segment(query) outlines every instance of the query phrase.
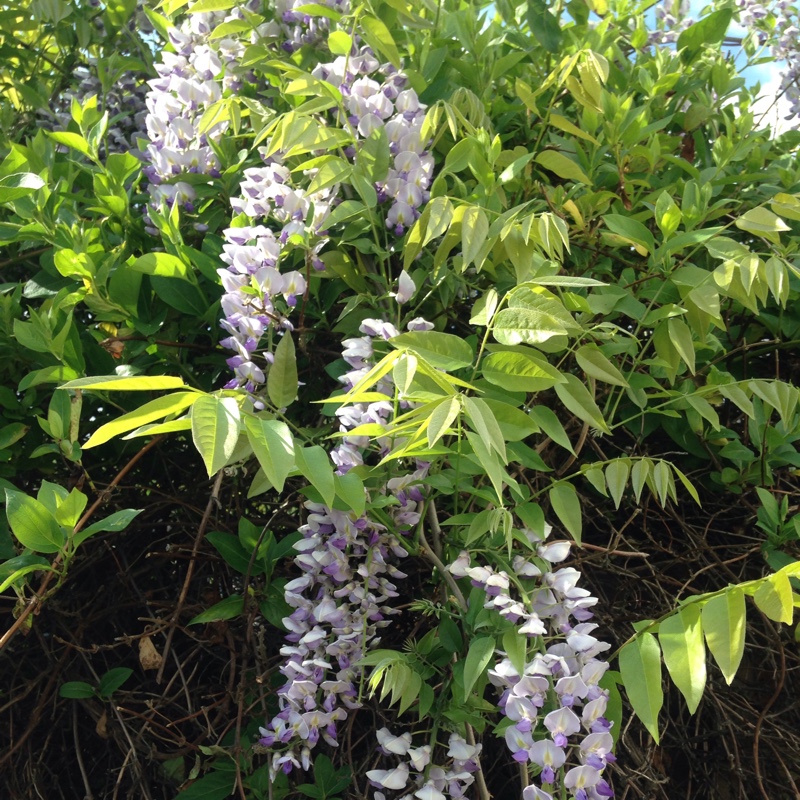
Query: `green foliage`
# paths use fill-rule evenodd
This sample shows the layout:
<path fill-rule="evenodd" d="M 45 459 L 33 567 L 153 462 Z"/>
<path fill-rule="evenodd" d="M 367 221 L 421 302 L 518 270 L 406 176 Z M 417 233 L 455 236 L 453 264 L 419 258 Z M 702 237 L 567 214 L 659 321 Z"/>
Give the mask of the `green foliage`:
<path fill-rule="evenodd" d="M 478 589 L 462 604 L 440 570 L 464 549 L 510 574 L 514 554 L 534 557 L 526 533 L 556 521 L 575 543 L 601 547 L 595 514 L 628 516 L 642 503 L 680 513 L 715 499 L 753 509 L 753 523 L 763 532 L 762 554 L 748 560 L 750 580 L 729 587 L 727 574 L 710 573 L 713 589 L 659 607 L 618 650 L 619 682 L 637 716 L 657 741 L 663 700 L 662 663 L 693 715 L 705 696 L 708 653 L 730 685 L 746 651 L 747 596 L 770 621 L 793 623 L 800 517 L 789 501 L 800 466 L 800 397 L 784 357 L 800 342 L 800 173 L 797 131 L 776 136 L 754 116 L 752 94 L 723 46 L 734 12 L 722 1 L 680 35 L 675 50 L 648 45 L 642 3 L 575 0 L 564 7 L 549 2 L 416 5 L 394 0 L 354 6 L 346 15 L 311 3 L 303 11 L 326 20 L 329 53 L 347 57 L 357 34 L 379 57 L 404 71 L 427 108 L 424 131 L 435 166 L 429 200 L 401 238 L 387 228 L 380 189 L 394 161 L 383 127 L 361 139 L 341 124 L 342 91 L 312 74 L 320 55 L 307 46 L 284 56 L 253 33 L 271 14 L 268 7 L 219 24 L 211 39 L 240 38 L 255 82 L 208 105 L 199 126 L 206 132 L 223 123 L 227 133 L 215 145 L 220 175 L 188 174 L 197 198 L 193 211 L 176 204 L 148 210 L 141 162 L 128 152 L 111 152 L 105 96 L 125 70 L 152 77 L 153 43 L 136 34 L 130 3 L 99 6 L 100 33 L 89 4 L 37 3 L 0 15 L 0 233 L 6 277 L 0 291 L 0 471 L 9 533 L 0 565 L 0 592 L 13 591 L 19 604 L 51 602 L 34 578 L 60 589 L 91 536 L 123 533 L 140 512 L 126 508 L 97 520 L 92 471 L 112 468 L 163 434 L 167 448 L 191 441 L 209 478 L 247 480 L 238 497 L 251 522 L 206 534 L 209 554 L 237 580 L 184 620 L 187 625 L 248 622 L 258 613 L 278 632 L 290 610 L 283 597 L 304 499 L 390 526 L 391 481 L 407 474 L 414 459 L 428 463 L 425 509 L 438 512 L 436 547 L 428 546 L 430 516 L 414 526 L 403 546 L 424 565 L 426 600 L 410 596 L 418 625 L 405 645 L 392 638 L 363 657 L 364 693 L 385 702 L 404 722 L 433 720 L 429 728 L 485 732 L 494 709 L 485 686 L 499 650 L 520 668 L 536 646 L 491 609 Z M 331 243 L 319 252 L 326 269 L 316 274 L 298 248 L 279 268 L 303 272 L 309 286 L 295 307 L 277 300 L 272 327 L 254 355 L 267 377 L 258 400 L 224 385 L 229 378 L 219 330 L 223 231 L 248 223 L 229 208 L 245 169 L 263 164 L 262 156 L 279 158 L 308 192 L 341 186 L 341 200 L 325 220 Z M 391 319 L 402 333 L 375 344 L 375 359 L 352 388 L 338 389 L 340 341 L 358 337 L 363 319 Z M 367 422 L 345 433 L 366 445 L 365 463 L 338 475 L 327 452 L 343 435 L 334 412 L 374 401 L 392 405 L 390 423 Z M 36 130 L 32 120 L 71 87 L 77 62 L 100 64 L 103 94 L 72 101 L 64 130 Z M 314 782 L 295 787 L 304 796 L 326 800 L 345 792 L 351 773 L 321 754 L 314 761 Z M 234 8 L 233 0 L 174 1 L 145 12 L 160 34 L 182 14 Z M 121 667 L 92 684 L 70 681 L 60 687 L 65 699 L 109 698 L 132 673 Z M 220 767 L 182 788 L 180 798 L 224 797 L 242 777 Z M 402 268 L 416 289 L 405 304 L 394 302 Z M 433 330 L 406 330 L 417 315 L 433 322 Z M 88 487 L 69 488 L 72 473 L 89 476 Z"/>

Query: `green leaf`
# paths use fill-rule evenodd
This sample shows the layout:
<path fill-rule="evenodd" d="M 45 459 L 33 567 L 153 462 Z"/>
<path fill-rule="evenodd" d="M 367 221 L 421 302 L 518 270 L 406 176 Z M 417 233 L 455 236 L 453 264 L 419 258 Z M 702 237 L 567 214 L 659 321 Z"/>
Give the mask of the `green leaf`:
<path fill-rule="evenodd" d="M 652 470 L 652 462 L 648 459 L 639 459 L 634 462 L 631 472 L 631 482 L 637 504 L 639 502 L 643 488 Z"/>
<path fill-rule="evenodd" d="M 277 409 L 283 409 L 289 406 L 297 397 L 298 379 L 295 348 L 291 334 L 287 332 L 280 340 L 275 350 L 274 361 L 269 370 L 267 378 L 267 390 L 271 401 Z"/>
<path fill-rule="evenodd" d="M 118 667 L 111 669 L 101 676 L 98 688 L 98 694 L 104 698 L 108 698 L 118 689 L 122 686 L 133 673 L 131 668 Z"/>
<path fill-rule="evenodd" d="M 576 542 L 580 544 L 582 533 L 582 517 L 581 502 L 573 485 L 569 483 L 558 483 L 551 487 L 548 494 L 553 511 Z"/>
<path fill-rule="evenodd" d="M 450 334 L 434 331 L 413 331 L 398 335 L 389 340 L 390 344 L 399 349 L 406 349 L 411 350 L 424 359 L 432 366 L 446 371 L 450 371 L 470 366 L 473 361 L 473 352 L 470 344 L 460 337 Z"/>
<path fill-rule="evenodd" d="M 644 255 L 655 251 L 655 242 L 652 234 L 646 226 L 630 217 L 614 214 L 607 214 L 602 217 L 610 231 L 638 246 L 637 251 Z"/>
<path fill-rule="evenodd" d="M 58 388 L 65 389 L 98 390 L 133 391 L 153 391 L 188 388 L 181 378 L 169 376 L 124 376 L 113 375 L 109 376 L 88 377 L 70 381 Z"/>
<path fill-rule="evenodd" d="M 605 433 L 611 433 L 603 417 L 602 413 L 584 384 L 575 376 L 571 374 L 565 374 L 565 383 L 556 384 L 555 390 L 559 398 L 566 408 L 582 420 L 589 423 L 593 427 Z"/>
<path fill-rule="evenodd" d="M 363 37 L 374 51 L 383 55 L 399 70 L 402 65 L 402 60 L 390 31 L 382 21 L 370 15 L 363 15 L 360 19 Z"/>
<path fill-rule="evenodd" d="M 567 334 L 567 330 L 559 319 L 553 315 L 541 310 L 519 307 L 504 309 L 497 313 L 493 328 L 495 339 L 502 344 L 515 345 L 523 343 L 535 345 L 540 344 L 555 336 L 562 336 Z"/>
<path fill-rule="evenodd" d="M 0 564 L 0 594 L 5 591 L 30 572 L 50 569 L 50 562 L 43 557 L 32 553 L 25 553 L 12 557 Z M 8 536 L 11 552 L 15 552 L 13 543 Z"/>
<path fill-rule="evenodd" d="M 482 439 L 486 445 L 495 451 L 504 463 L 507 461 L 505 445 L 502 433 L 490 408 L 482 399 L 465 396 L 464 401 L 466 413 L 472 428 Z"/>
<path fill-rule="evenodd" d="M 549 12 L 547 3 L 543 0 L 528 0 L 526 8 L 528 24 L 532 33 L 536 39 L 549 53 L 556 54 L 560 52 L 562 33 L 557 17 Z"/>
<path fill-rule="evenodd" d="M 619 508 L 622 496 L 626 487 L 630 471 L 630 463 L 624 459 L 612 460 L 606 467 L 605 476 L 609 491 L 617 509 Z"/>
<path fill-rule="evenodd" d="M 348 510 L 352 510 L 357 517 L 363 516 L 365 510 L 366 498 L 365 488 L 362 479 L 352 470 L 341 476 L 335 474 L 334 478 L 336 490 L 336 494 L 344 503 Z"/>
<path fill-rule="evenodd" d="M 193 403 L 191 425 L 193 441 L 204 462 L 209 476 L 213 475 L 226 464 L 233 453 L 239 436 L 239 428 L 240 414 L 238 404 L 234 398 L 221 398 L 211 395 L 202 395 Z"/>
<path fill-rule="evenodd" d="M 490 449 L 481 437 L 471 431 L 467 431 L 466 436 L 480 465 L 482 466 L 490 480 L 497 496 L 498 502 L 502 504 L 503 486 L 511 480 L 505 471 L 497 453 Z"/>
<path fill-rule="evenodd" d="M 59 687 L 59 696 L 69 699 L 86 699 L 97 696 L 95 690 L 89 683 L 81 681 L 70 681 L 63 684 Z"/>
<path fill-rule="evenodd" d="M 245 423 L 248 439 L 258 460 L 268 479 L 278 492 L 282 491 L 287 476 L 294 467 L 294 460 L 295 444 L 291 433 L 286 423 L 276 420 L 268 420 L 250 415 L 245 415 Z"/>
<path fill-rule="evenodd" d="M 793 596 L 791 584 L 788 576 L 784 573 L 779 572 L 765 579 L 757 589 L 753 598 L 756 605 L 768 618 L 780 623 L 791 624 L 793 617 Z"/>
<path fill-rule="evenodd" d="M 486 668 L 494 655 L 496 643 L 494 637 L 486 636 L 472 639 L 465 661 L 463 678 L 464 684 L 464 697 L 467 698 L 475 684 Z"/>
<path fill-rule="evenodd" d="M 99 532 L 118 532 L 123 530 L 129 525 L 132 520 L 142 512 L 142 509 L 123 509 L 85 528 L 74 535 L 74 544 L 77 546 L 91 536 Z"/>
<path fill-rule="evenodd" d="M 502 642 L 503 648 L 514 667 L 520 675 L 524 675 L 527 662 L 527 651 L 528 637 L 519 633 L 515 630 L 510 630 L 503 634 Z"/>
<path fill-rule="evenodd" d="M 301 447 L 299 442 L 295 442 L 294 456 L 297 467 L 301 473 L 321 495 L 324 503 L 331 508 L 335 498 L 335 486 L 334 475 L 330 459 L 326 451 L 321 446 Z"/>
<path fill-rule="evenodd" d="M 724 593 L 707 601 L 702 607 L 702 625 L 708 647 L 721 670 L 726 681 L 730 685 L 740 664 L 744 650 L 746 614 L 746 609 L 744 593 L 738 586 L 727 588 Z"/>
<path fill-rule="evenodd" d="M 671 236 L 676 231 L 680 224 L 682 219 L 682 214 L 680 209 L 676 204 L 670 194 L 663 190 L 656 203 L 655 212 L 655 216 L 656 222 L 665 239 Z"/>
<path fill-rule="evenodd" d="M 210 607 L 191 619 L 187 624 L 191 625 L 226 620 L 234 618 L 242 614 L 244 610 L 244 600 L 241 594 L 233 594 Z"/>
<path fill-rule="evenodd" d="M 427 436 L 428 446 L 431 447 L 443 436 L 458 416 L 461 409 L 461 405 L 457 396 L 445 399 L 436 405 L 427 420 Z"/>
<path fill-rule="evenodd" d="M 663 703 L 663 693 L 661 685 L 661 655 L 658 643 L 651 633 L 644 633 L 621 649 L 619 656 L 619 664 L 621 677 L 633 709 L 658 744 L 659 741 L 658 716 Z"/>
<path fill-rule="evenodd" d="M 694 714 L 702 697 L 706 681 L 706 654 L 701 621 L 701 612 L 698 604 L 694 603 L 686 606 L 678 613 L 662 621 L 659 626 L 658 635 L 666 667 L 673 681 L 685 698 L 690 714 Z"/>
<path fill-rule="evenodd" d="M 237 0 L 198 0 L 188 8 L 189 13 L 200 13 L 229 10 L 237 4 Z"/>
<path fill-rule="evenodd" d="M 789 226 L 779 217 L 764 207 L 760 206 L 750 210 L 740 217 L 736 219 L 735 223 L 738 228 L 762 237 L 776 244 L 780 242 L 779 233 L 790 230 Z"/>
<path fill-rule="evenodd" d="M 464 212 L 462 220 L 462 245 L 463 267 L 465 269 L 474 262 L 485 242 L 489 231 L 489 224 L 485 212 L 479 206 L 470 206 Z M 477 265 L 480 269 L 481 264 Z"/>
<path fill-rule="evenodd" d="M 560 152 L 553 150 L 546 150 L 536 155 L 535 161 L 546 169 L 554 173 L 562 179 L 575 181 L 589 185 L 593 182 L 583 171 L 578 164 Z"/>
<path fill-rule="evenodd" d="M 0 203 L 4 203 L 16 200 L 34 192 L 41 188 L 45 185 L 44 181 L 37 175 L 33 173 L 16 173 L 0 178 Z"/>
<path fill-rule="evenodd" d="M 74 369 L 61 365 L 57 365 L 35 370 L 27 374 L 20 382 L 18 386 L 18 391 L 23 392 L 27 389 L 35 386 L 47 383 L 60 383 L 63 381 L 77 378 L 78 374 Z"/>
<path fill-rule="evenodd" d="M 235 772 L 221 771 L 214 771 L 191 783 L 189 787 L 175 796 L 175 800 L 226 800 L 232 793 L 236 780 Z"/>
<path fill-rule="evenodd" d="M 153 400 L 113 421 L 105 424 L 92 434 L 88 441 L 82 445 L 83 449 L 91 448 L 102 444 L 119 435 L 151 422 L 182 411 L 194 404 L 201 395 L 194 392 L 178 392 Z"/>
<path fill-rule="evenodd" d="M 6 425 L 0 429 L 0 449 L 5 449 L 10 447 L 25 436 L 29 429 L 29 426 L 18 422 Z"/>
<path fill-rule="evenodd" d="M 574 455 L 575 452 L 561 422 L 551 409 L 543 405 L 534 405 L 530 411 L 530 415 L 535 422 L 550 439 Z"/>
<path fill-rule="evenodd" d="M 88 143 L 80 134 L 62 131 L 45 131 L 46 135 L 58 143 L 75 150 L 86 156 L 90 156 L 90 151 Z"/>
<path fill-rule="evenodd" d="M 506 442 L 514 442 L 523 440 L 533 434 L 537 433 L 541 430 L 529 414 L 503 401 L 487 398 L 485 401 L 494 415 Z"/>
<path fill-rule="evenodd" d="M 149 253 L 138 258 L 127 265 L 129 269 L 150 275 L 171 278 L 186 278 L 188 273 L 188 266 L 178 257 L 165 253 Z"/>
<path fill-rule="evenodd" d="M 11 530 L 22 545 L 40 553 L 58 553 L 65 543 L 65 534 L 53 515 L 41 502 L 21 492 L 6 488 L 6 513 Z"/>
<path fill-rule="evenodd" d="M 732 10 L 727 8 L 713 12 L 698 22 L 684 30 L 679 36 L 677 42 L 677 48 L 681 53 L 681 59 L 684 64 L 691 63 L 705 45 L 715 45 L 720 43 L 725 36 L 732 18 Z"/>
<path fill-rule="evenodd" d="M 182 418 L 162 423 L 148 424 L 140 427 L 122 437 L 123 440 L 130 440 L 134 438 L 148 436 L 154 436 L 160 434 L 191 430 L 191 419 L 187 416 Z"/>
<path fill-rule="evenodd" d="M 214 547 L 230 567 L 243 575 L 247 573 L 250 566 L 251 553 L 244 548 L 236 536 L 219 531 L 213 531 L 206 535 L 206 540 Z M 253 564 L 252 574 L 257 575 L 263 573 L 263 568 Z"/>
<path fill-rule="evenodd" d="M 551 113 L 548 119 L 549 124 L 554 126 L 572 135 L 597 145 L 600 143 L 591 135 L 574 124 L 566 118 L 556 113 Z"/>
<path fill-rule="evenodd" d="M 385 128 L 381 127 L 373 130 L 367 138 L 362 141 L 356 157 L 356 165 L 372 183 L 384 181 L 387 177 L 391 156 L 389 143 Z"/>
<path fill-rule="evenodd" d="M 681 358 L 687 365 L 690 371 L 693 375 L 695 371 L 695 350 L 691 331 L 687 324 L 677 317 L 672 317 L 667 320 L 668 331 L 670 338 L 674 346 Z"/>
<path fill-rule="evenodd" d="M 622 374 L 602 352 L 595 344 L 588 344 L 579 348 L 575 354 L 578 364 L 588 376 L 612 385 L 628 387 L 628 383 Z"/>
<path fill-rule="evenodd" d="M 55 518 L 59 525 L 69 529 L 73 528 L 77 523 L 87 504 L 88 500 L 87 496 L 78 490 L 73 488 L 67 497 L 59 505 L 55 512 Z"/>
<path fill-rule="evenodd" d="M 329 34 L 328 39 L 328 46 L 331 52 L 335 55 L 348 56 L 352 48 L 353 42 L 352 37 L 344 31 L 336 30 Z"/>
<path fill-rule="evenodd" d="M 482 369 L 483 377 L 491 383 L 509 391 L 535 392 L 550 388 L 556 384 L 565 380 L 563 375 L 544 358 L 537 353 L 500 351 L 492 353 L 483 361 Z"/>

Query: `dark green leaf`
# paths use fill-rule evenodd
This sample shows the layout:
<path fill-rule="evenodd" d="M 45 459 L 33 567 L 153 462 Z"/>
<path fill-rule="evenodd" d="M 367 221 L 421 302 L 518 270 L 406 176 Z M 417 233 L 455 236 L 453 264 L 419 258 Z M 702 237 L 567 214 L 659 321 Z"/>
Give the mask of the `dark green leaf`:
<path fill-rule="evenodd" d="M 191 625 L 226 620 L 234 618 L 243 613 L 244 609 L 244 600 L 241 594 L 235 594 L 226 598 L 192 618 L 187 624 Z"/>
<path fill-rule="evenodd" d="M 96 694 L 94 687 L 87 683 L 82 681 L 70 681 L 61 685 L 59 689 L 59 696 L 70 699 L 87 699 L 95 696 Z"/>
<path fill-rule="evenodd" d="M 562 32 L 556 16 L 550 13 L 545 0 L 528 0 L 526 12 L 527 20 L 532 33 L 542 46 L 549 52 L 555 54 L 559 52 L 562 39 Z"/>
<path fill-rule="evenodd" d="M 98 690 L 99 695 L 104 698 L 108 698 L 118 689 L 123 685 L 132 674 L 133 670 L 129 668 L 117 667 L 106 672 L 100 679 Z"/>

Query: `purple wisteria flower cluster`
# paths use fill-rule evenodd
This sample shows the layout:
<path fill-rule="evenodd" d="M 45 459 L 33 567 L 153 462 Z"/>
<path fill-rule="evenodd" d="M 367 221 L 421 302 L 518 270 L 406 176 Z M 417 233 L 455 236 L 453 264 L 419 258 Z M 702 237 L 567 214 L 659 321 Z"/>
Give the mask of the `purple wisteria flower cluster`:
<path fill-rule="evenodd" d="M 512 562 L 513 576 L 488 566 L 471 566 L 471 556 L 464 551 L 448 569 L 457 578 L 469 578 L 473 585 L 486 591 L 486 606 L 517 626 L 529 639 L 528 654 L 521 672 L 508 656 L 501 657 L 489 671 L 490 682 L 501 691 L 498 707 L 511 723 L 505 730 L 505 741 L 515 761 L 538 768 L 537 784 L 524 789 L 523 800 L 554 800 L 563 786 L 574 800 L 595 800 L 614 796 L 602 773 L 608 763 L 613 762 L 611 724 L 605 717 L 609 693 L 598 685 L 609 664 L 596 658 L 611 647 L 592 635 L 598 626 L 589 622 L 597 599 L 587 590 L 577 586 L 581 573 L 572 567 L 552 568 L 567 558 L 571 546 L 567 541 L 545 542 L 552 529 L 547 525 L 541 538 L 527 528 L 524 532 L 537 556 L 530 559 L 517 554 Z M 578 764 L 567 769 L 567 762 Z"/>
<path fill-rule="evenodd" d="M 223 260 L 229 265 L 219 272 L 224 288 L 222 325 L 230 335 L 220 343 L 235 352 L 228 362 L 235 373 L 227 388 L 242 386 L 255 393 L 265 380 L 264 368 L 256 360 L 263 336 L 271 326 L 291 330 L 287 312 L 306 291 L 306 276 L 296 270 L 281 274 L 278 264 L 287 260 L 290 251 L 301 251 L 307 268 L 325 269 L 319 254 L 327 243 L 326 219 L 339 199 L 340 187 L 336 184 L 311 193 L 305 188 L 318 171 L 314 168 L 301 172 L 300 178 L 284 164 L 282 155 L 261 147 L 263 166 L 245 169 L 239 197 L 231 199 L 232 210 L 256 224 L 226 230 Z M 390 65 L 381 65 L 368 47 L 363 47 L 351 55 L 315 67 L 312 75 L 337 87 L 343 94 L 347 117 L 336 111 L 332 124 L 344 125 L 358 142 L 380 127 L 386 130 L 392 162 L 385 180 L 376 185 L 380 203 L 392 201 L 386 214 L 386 225 L 398 236 L 419 216 L 421 205 L 428 201 L 434 163 L 421 138 L 424 109 L 413 89 L 406 88 L 407 78 Z M 355 448 L 345 440 L 334 456 L 341 473 L 358 462 Z M 406 272 L 402 273 L 396 298 L 399 303 L 405 302 L 416 288 Z M 277 309 L 273 299 L 282 294 L 285 299 L 285 314 Z M 385 419 L 386 406 L 376 406 L 370 410 Z M 359 347 L 351 353 L 345 352 L 345 358 L 361 359 Z M 260 355 L 268 363 L 272 355 L 267 351 Z M 347 148 L 350 156 L 355 157 L 356 147 Z M 346 411 L 352 417 L 360 408 Z M 384 77 L 381 84 L 373 77 Z"/>
<path fill-rule="evenodd" d="M 381 65 L 368 47 L 362 47 L 348 57 L 340 56 L 332 62 L 318 65 L 313 72 L 314 76 L 333 85 L 342 92 L 348 118 L 339 122 L 350 126 L 359 137 L 366 138 L 375 130 L 384 128 L 388 139 L 392 161 L 386 179 L 377 185 L 379 202 L 391 201 L 385 224 L 399 236 L 418 218 L 420 207 L 430 198 L 429 187 L 433 176 L 434 161 L 422 136 L 426 106 L 420 103 L 416 92 L 407 86 L 407 77 L 390 64 Z"/>
<path fill-rule="evenodd" d="M 265 380 L 263 369 L 251 359 L 267 328 L 275 321 L 280 327 L 291 330 L 291 323 L 274 308 L 273 297 L 283 294 L 288 302 L 296 301 L 296 293 L 305 291 L 305 279 L 297 272 L 281 274 L 276 268 L 280 248 L 269 230 L 265 228 L 262 235 L 256 234 L 249 238 L 253 229 L 238 228 L 227 239 L 224 250 L 231 250 L 237 245 L 233 239 L 243 242 L 238 251 L 246 246 L 252 255 L 252 260 L 244 260 L 239 252 L 223 254 L 223 260 L 230 262 L 229 269 L 218 269 L 225 292 L 222 298 L 222 309 L 225 316 L 220 325 L 231 335 L 220 341 L 221 345 L 235 351 L 235 355 L 226 360 L 235 376 L 225 384 L 225 388 L 243 387 L 253 393 Z M 264 358 L 271 359 L 273 354 L 267 354 Z"/>
<path fill-rule="evenodd" d="M 280 32 L 277 38 L 281 39 L 281 48 L 291 54 L 305 45 L 314 47 L 318 46 L 323 42 L 329 31 L 330 25 L 329 20 L 323 16 L 311 16 L 302 9 L 309 4 L 303 0 L 275 0 L 274 9 L 276 20 L 272 27 L 277 27 Z M 327 0 L 320 4 L 340 14 L 348 14 L 350 10 L 350 0 Z"/>
<path fill-rule="evenodd" d="M 273 749 L 272 770 L 288 772 L 294 767 L 309 769 L 311 750 L 321 738 L 334 747 L 337 743 L 337 723 L 346 719 L 348 710 L 360 708 L 362 671 L 358 661 L 379 642 L 378 632 L 387 625 L 395 611 L 386 603 L 399 595 L 394 581 L 406 577 L 392 562 L 408 555 L 402 539 L 419 521 L 424 500 L 420 487 L 428 468 L 422 464 L 413 474 L 391 479 L 385 489 L 397 502 L 386 509 L 393 523 L 393 531 L 364 515 L 333 509 L 319 503 L 307 502 L 308 522 L 300 528 L 303 538 L 294 546 L 298 553 L 294 562 L 304 574 L 285 585 L 285 600 L 295 610 L 283 621 L 289 632 L 281 654 L 287 658 L 280 670 L 287 681 L 278 691 L 279 713 L 261 732 L 260 746 Z M 374 328 L 382 324 L 373 319 L 370 323 Z"/>
<path fill-rule="evenodd" d="M 480 744 L 471 745 L 460 735 L 452 732 L 449 738 L 447 755 L 449 762 L 443 766 L 431 764 L 432 749 L 430 744 L 412 748 L 412 734 L 393 735 L 386 727 L 376 732 L 380 752 L 386 755 L 395 755 L 404 758 L 397 767 L 387 770 L 369 770 L 366 775 L 371 784 L 379 790 L 374 793 L 375 800 L 386 800 L 385 790 L 406 792 L 399 800 L 445 800 L 449 797 L 457 800 L 466 797 L 466 791 L 475 781 L 474 773 L 478 771 L 478 758 L 482 748 Z"/>
<path fill-rule="evenodd" d="M 649 40 L 650 44 L 661 45 L 675 44 L 681 32 L 693 24 L 694 20 L 689 16 L 690 0 L 666 0 L 655 7 L 655 15 L 658 28 L 650 33 Z"/>
<path fill-rule="evenodd" d="M 241 17 L 241 10 L 235 9 L 229 14 L 215 12 L 190 14 L 180 26 L 168 29 L 169 40 L 175 52 L 163 52 L 160 63 L 155 66 L 159 77 L 150 81 L 150 90 L 146 98 L 147 114 L 145 121 L 148 141 L 143 155 L 147 163 L 144 173 L 150 183 L 151 207 L 157 210 L 165 203 L 169 208 L 176 203 L 193 212 L 196 192 L 191 182 L 179 178 L 194 174 L 219 177 L 220 163 L 213 146 L 228 128 L 227 120 L 216 122 L 201 131 L 200 124 L 204 112 L 214 103 L 222 99 L 224 90 L 237 91 L 241 85 L 238 64 L 245 45 L 233 38 L 210 39 L 210 35 L 219 23 Z M 154 235 L 158 232 L 145 217 L 149 232 Z"/>

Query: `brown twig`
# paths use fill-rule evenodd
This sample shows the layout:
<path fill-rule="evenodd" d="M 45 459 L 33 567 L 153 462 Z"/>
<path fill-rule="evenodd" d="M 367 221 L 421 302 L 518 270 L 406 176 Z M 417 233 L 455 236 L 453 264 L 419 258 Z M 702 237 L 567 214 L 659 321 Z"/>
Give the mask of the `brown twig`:
<path fill-rule="evenodd" d="M 218 501 L 218 497 L 224 473 L 221 469 L 217 474 L 206 508 L 195 538 L 187 571 L 178 601 L 170 620 L 170 625 L 162 655 L 162 661 L 156 677 L 156 682 L 161 684 L 168 656 L 178 620 L 182 612 L 186 599 L 193 575 L 199 549 L 214 506 Z"/>
<path fill-rule="evenodd" d="M 764 787 L 759 756 L 759 749 L 761 732 L 762 726 L 767 714 L 783 690 L 786 674 L 786 665 L 784 649 L 779 636 L 776 637 L 780 662 L 780 672 L 777 684 L 775 690 L 761 711 L 757 720 L 754 733 L 753 746 L 754 768 L 758 786 L 764 800 L 770 800 L 769 795 Z M 766 616 L 762 613 L 761 616 L 766 621 Z"/>

